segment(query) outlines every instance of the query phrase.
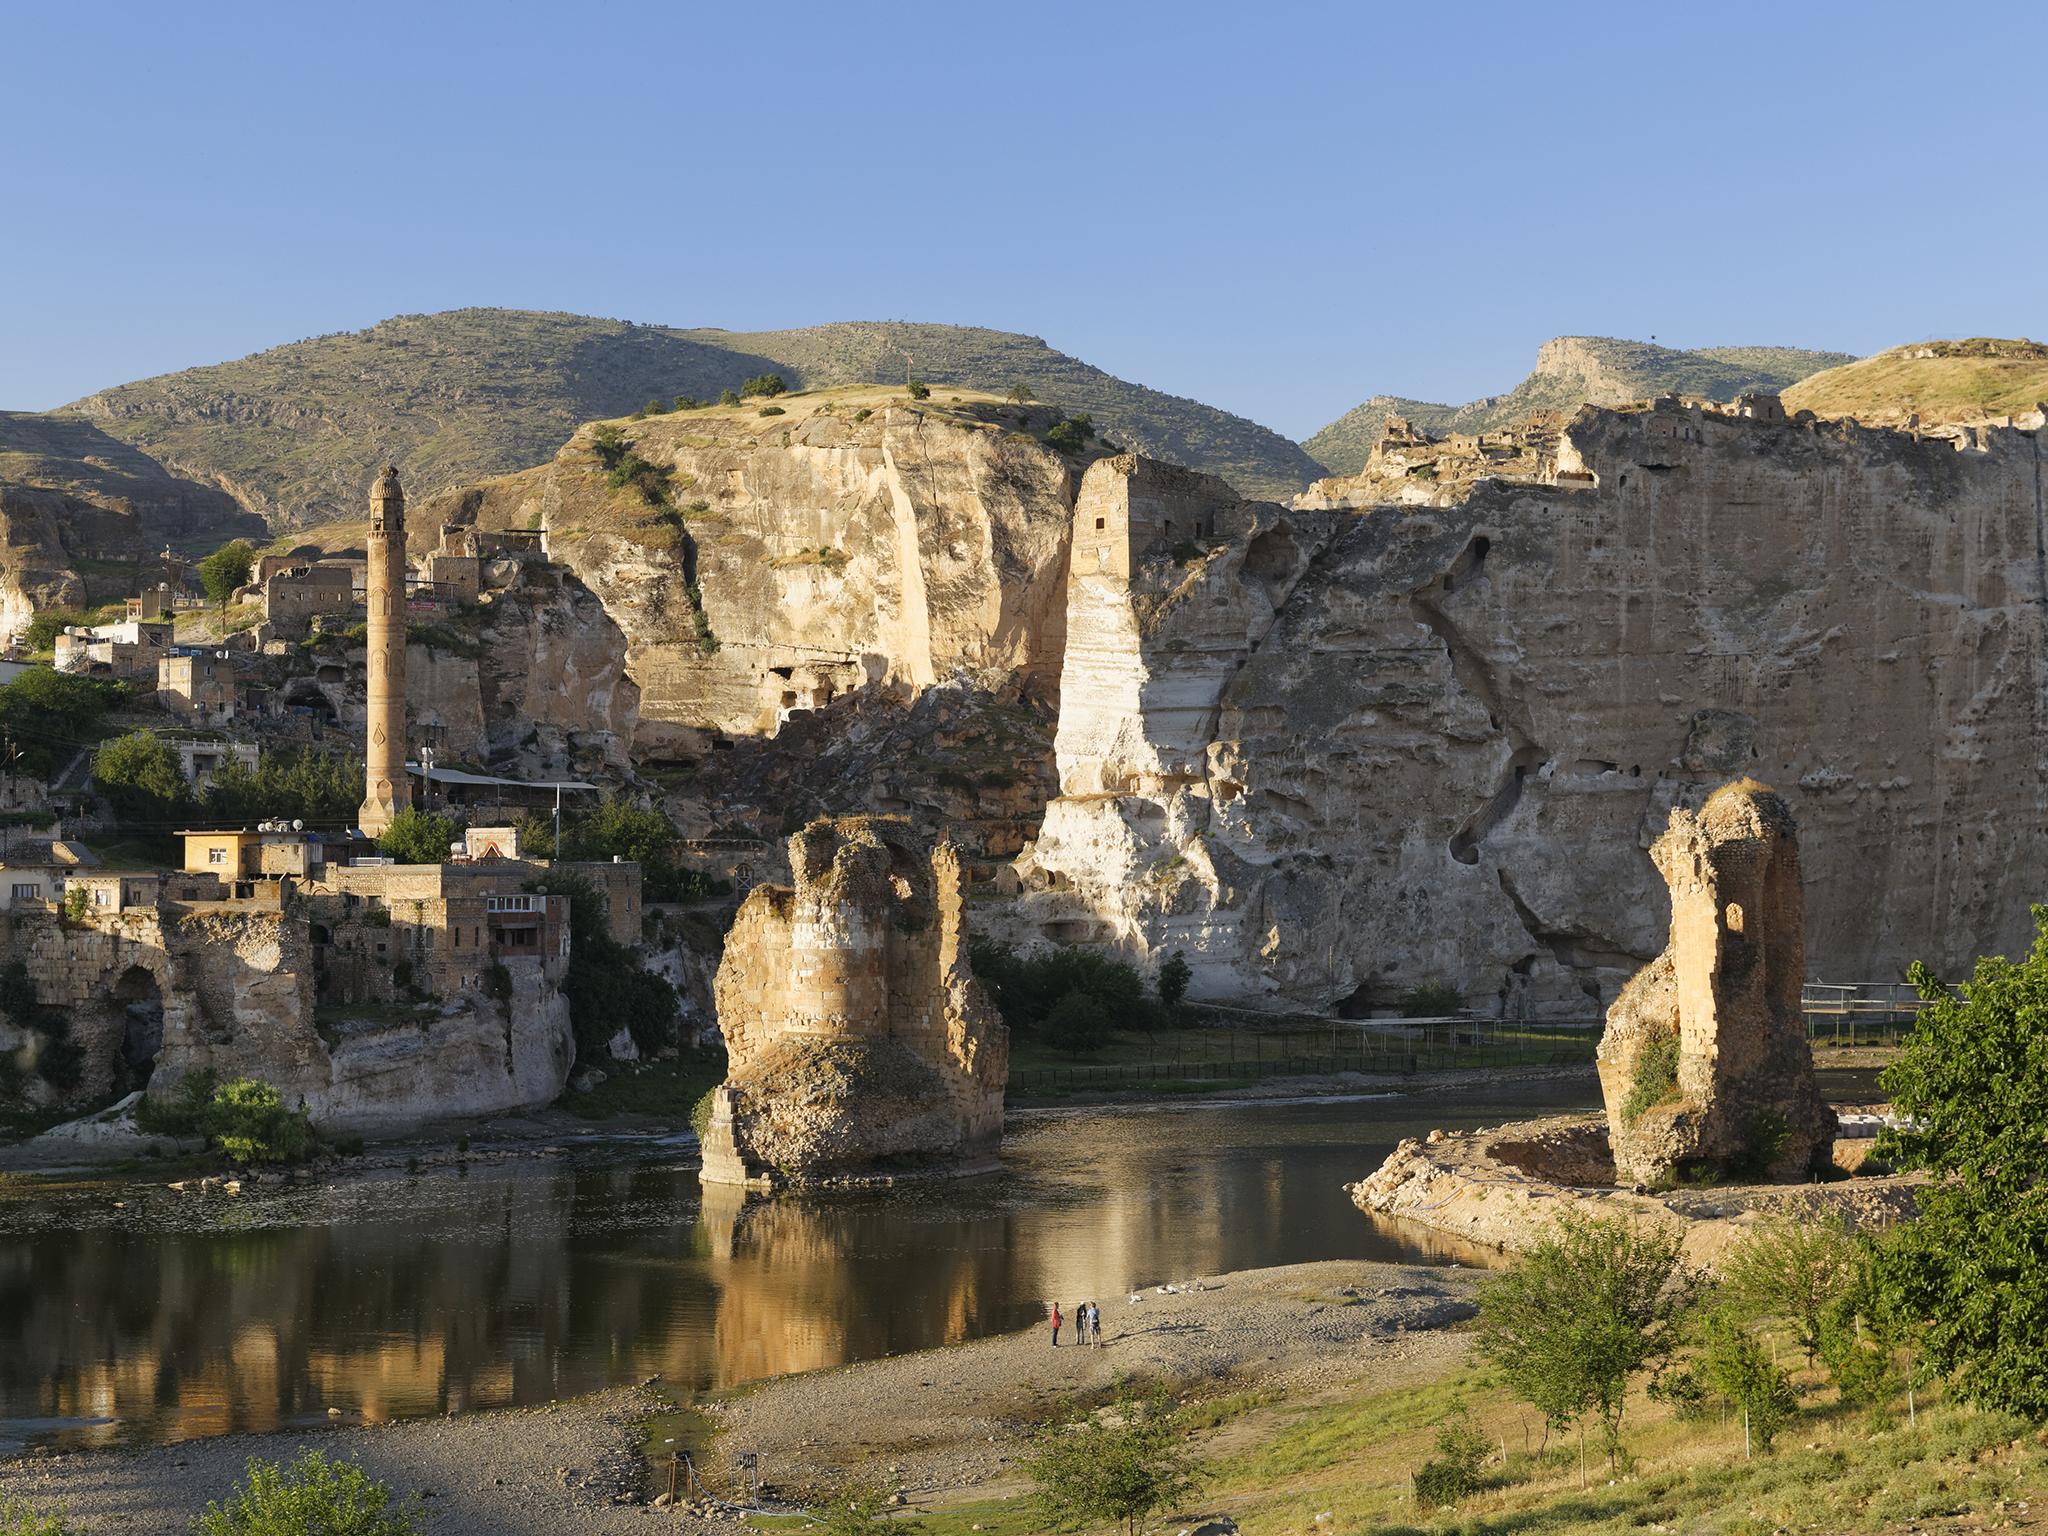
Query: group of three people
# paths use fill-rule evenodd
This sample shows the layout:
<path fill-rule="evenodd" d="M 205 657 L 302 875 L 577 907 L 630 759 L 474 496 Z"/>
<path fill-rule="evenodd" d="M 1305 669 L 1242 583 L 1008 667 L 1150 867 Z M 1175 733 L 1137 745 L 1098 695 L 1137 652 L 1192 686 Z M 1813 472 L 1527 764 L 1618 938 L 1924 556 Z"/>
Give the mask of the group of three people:
<path fill-rule="evenodd" d="M 1072 1315 L 1075 1336 L 1078 1344 L 1101 1346 L 1101 1317 L 1099 1305 L 1093 1302 L 1076 1304 Z M 1058 1303 L 1051 1303 L 1050 1317 L 1051 1335 L 1053 1347 L 1058 1347 L 1060 1332 L 1066 1320 Z"/>

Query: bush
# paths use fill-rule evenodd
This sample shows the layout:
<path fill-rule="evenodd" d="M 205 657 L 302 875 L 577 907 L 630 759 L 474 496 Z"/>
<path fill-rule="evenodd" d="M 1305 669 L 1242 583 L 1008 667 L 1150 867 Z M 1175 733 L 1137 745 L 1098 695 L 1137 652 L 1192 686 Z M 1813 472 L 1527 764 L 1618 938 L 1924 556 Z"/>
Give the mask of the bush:
<path fill-rule="evenodd" d="M 1035 1499 L 1051 1528 L 1115 1523 L 1134 1536 L 1149 1516 L 1184 1499 L 1197 1486 L 1198 1474 L 1171 1402 L 1163 1387 L 1140 1399 L 1125 1385 L 1107 1414 L 1071 1414 L 1040 1427 L 1023 1469 L 1036 1486 Z"/>
<path fill-rule="evenodd" d="M 176 748 L 150 730 L 136 730 L 105 742 L 93 753 L 92 781 L 121 823 L 147 825 L 153 833 L 164 831 L 190 809 L 192 796 L 183 774 L 180 756 Z"/>
<path fill-rule="evenodd" d="M 1437 1018 L 1455 1015 L 1462 1008 L 1462 995 L 1456 987 L 1441 979 L 1421 983 L 1409 989 L 1400 1001 L 1403 1016 L 1409 1018 Z"/>
<path fill-rule="evenodd" d="M 1013 402 L 1024 403 L 1032 401 L 1035 397 L 1031 388 L 1027 385 L 1020 382 L 1011 386 L 1006 396 Z"/>
<path fill-rule="evenodd" d="M 1774 1365 L 1768 1351 L 1735 1320 L 1720 1314 L 1707 1321 L 1706 1341 L 1699 1360 L 1703 1381 L 1742 1414 L 1757 1449 L 1769 1453 L 1779 1429 L 1797 1408 L 1797 1397 L 1786 1374 Z"/>
<path fill-rule="evenodd" d="M 771 398 L 787 392 L 787 386 L 780 373 L 769 373 L 749 378 L 743 382 L 740 391 L 740 398 Z"/>
<path fill-rule="evenodd" d="M 772 417 L 786 414 L 784 408 L 776 405 L 761 407 L 757 414 L 762 417 Z"/>
<path fill-rule="evenodd" d="M 236 1163 L 292 1163 L 303 1161 L 311 1152 L 313 1141 L 311 1127 L 304 1113 L 287 1109 L 274 1086 L 253 1078 L 241 1078 L 220 1085 L 200 1121 L 209 1141 Z"/>
<path fill-rule="evenodd" d="M 728 388 L 721 391 L 718 403 L 724 406 L 732 406 L 740 403 L 740 396 L 735 390 Z"/>
<path fill-rule="evenodd" d="M 1076 990 L 1062 996 L 1047 1013 L 1040 1027 L 1047 1042 L 1055 1047 L 1078 1054 L 1096 1051 L 1106 1045 L 1114 1027 L 1111 1015 L 1101 1001 L 1087 992 Z"/>
<path fill-rule="evenodd" d="M 438 864 L 447 862 L 450 857 L 452 845 L 462 838 L 462 829 L 452 818 L 409 806 L 397 813 L 389 827 L 377 838 L 379 853 L 402 864 Z"/>
<path fill-rule="evenodd" d="M 204 814 L 216 824 L 245 823 L 271 817 L 302 820 L 312 826 L 347 826 L 355 821 L 366 790 L 362 762 L 305 748 L 264 752 L 253 772 L 231 756 L 213 776 L 202 799 Z"/>
<path fill-rule="evenodd" d="M 1491 1445 L 1460 1409 L 1439 1425 L 1435 1440 L 1436 1454 L 1412 1475 L 1417 1504 L 1426 1509 L 1452 1504 L 1482 1487 L 1481 1469 L 1491 1450 Z"/>
<path fill-rule="evenodd" d="M 369 1477 L 352 1461 L 331 1461 L 320 1451 L 307 1451 L 287 1467 L 251 1458 L 244 1481 L 225 1502 L 212 1503 L 192 1524 L 196 1536 L 416 1536 L 419 1528 L 411 1511 L 391 1508 L 393 1494 L 386 1485 Z"/>
<path fill-rule="evenodd" d="M 908 393 L 912 399 L 921 401 L 929 398 L 931 391 L 928 385 L 921 381 L 913 378 L 909 380 L 906 387 Z"/>
<path fill-rule="evenodd" d="M 568 1000 L 579 1060 L 595 1061 L 605 1053 L 611 1039 L 624 1027 L 643 1055 L 651 1055 L 674 1043 L 680 1010 L 675 988 L 638 964 L 631 950 L 612 937 L 604 900 L 587 880 L 556 870 L 551 872 L 550 892 L 568 897 L 571 923 L 571 959 L 562 989 Z"/>
<path fill-rule="evenodd" d="M 1191 969 L 1182 951 L 1177 950 L 1160 965 L 1155 982 L 1159 1001 L 1170 1014 L 1177 1013 L 1185 997 L 1191 981 Z"/>
<path fill-rule="evenodd" d="M 1073 420 L 1062 420 L 1048 430 L 1044 439 L 1047 445 L 1062 453 L 1077 454 L 1086 450 L 1087 435 Z"/>
<path fill-rule="evenodd" d="M 1052 1009 L 1069 995 L 1077 992 L 1093 998 L 1108 1015 L 1110 1029 L 1157 1028 L 1163 1021 L 1163 1011 L 1148 994 L 1144 981 L 1134 967 L 1108 954 L 1071 947 L 1053 947 L 1028 956 L 1018 956 L 1012 947 L 976 941 L 969 956 L 974 973 L 984 982 L 1009 1027 L 1026 1032 L 1041 1029 Z"/>
<path fill-rule="evenodd" d="M 0 1536 L 70 1536 L 70 1527 L 57 1517 L 41 1512 L 24 1502 L 11 1497 L 0 1498 Z"/>
<path fill-rule="evenodd" d="M 0 724 L 18 752 L 17 769 L 48 780 L 71 760 L 79 745 L 97 738 L 101 719 L 109 710 L 125 702 L 128 690 L 118 682 L 35 668 L 0 687 Z"/>
<path fill-rule="evenodd" d="M 1632 1124 L 1649 1109 L 1676 1094 L 1680 1041 L 1676 1030 L 1655 1034 L 1641 1043 L 1636 1054 L 1629 1090 L 1620 1111 L 1623 1124 Z"/>
<path fill-rule="evenodd" d="M 807 1529 L 819 1536 L 867 1536 L 871 1533 L 889 1533 L 893 1536 L 923 1531 L 923 1522 L 914 1519 L 892 1516 L 891 1491 L 880 1482 L 860 1482 L 840 1487 L 823 1503 L 805 1510 L 811 1524 Z"/>

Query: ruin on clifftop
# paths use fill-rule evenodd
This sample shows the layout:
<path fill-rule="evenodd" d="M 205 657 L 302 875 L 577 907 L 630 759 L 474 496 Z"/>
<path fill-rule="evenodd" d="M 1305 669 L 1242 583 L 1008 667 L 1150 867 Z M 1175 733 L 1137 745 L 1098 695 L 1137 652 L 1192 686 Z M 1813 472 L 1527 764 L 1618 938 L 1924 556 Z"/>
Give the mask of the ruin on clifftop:
<path fill-rule="evenodd" d="M 1671 894 L 1671 925 L 1667 948 L 1629 982 L 1609 1012 L 1597 1059 L 1618 1183 L 1650 1185 L 1699 1173 L 1776 1180 L 1799 1178 L 1829 1160 L 1836 1120 L 1817 1090 L 1801 1005 L 1806 951 L 1796 823 L 1783 798 L 1755 780 L 1742 779 L 1716 789 L 1697 814 L 1678 807 L 1650 853 Z"/>
<path fill-rule="evenodd" d="M 928 853 L 903 821 L 853 817 L 817 820 L 789 840 L 792 887 L 758 886 L 746 897 L 727 938 L 715 985 L 717 1012 L 729 1056 L 728 1077 L 716 1093 L 703 1140 L 703 1178 L 709 1182 L 773 1187 L 919 1171 L 967 1171 L 990 1162 L 1001 1133 L 1008 1032 L 968 967 L 959 852 L 945 843 Z"/>

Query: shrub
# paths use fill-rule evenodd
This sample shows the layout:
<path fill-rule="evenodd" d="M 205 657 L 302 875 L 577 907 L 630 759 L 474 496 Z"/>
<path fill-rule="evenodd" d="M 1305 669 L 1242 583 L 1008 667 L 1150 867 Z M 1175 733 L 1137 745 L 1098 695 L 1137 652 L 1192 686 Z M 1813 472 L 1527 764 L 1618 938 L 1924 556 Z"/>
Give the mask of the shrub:
<path fill-rule="evenodd" d="M 311 1151 L 313 1140 L 310 1124 L 303 1112 L 286 1109 L 276 1088 L 258 1079 L 242 1078 L 220 1085 L 200 1121 L 209 1140 L 229 1158 L 240 1163 L 291 1163 L 305 1160 Z"/>
<path fill-rule="evenodd" d="M 92 756 L 92 781 L 121 822 L 153 824 L 156 829 L 175 821 L 190 808 L 191 796 L 176 748 L 150 730 L 136 730 L 104 742 Z"/>
<path fill-rule="evenodd" d="M 906 387 L 908 393 L 912 399 L 921 401 L 928 399 L 931 393 L 930 387 L 918 379 L 909 380 Z"/>
<path fill-rule="evenodd" d="M 1492 1447 L 1460 1408 L 1439 1425 L 1435 1440 L 1436 1454 L 1412 1475 L 1416 1501 L 1423 1508 L 1439 1507 L 1457 1502 L 1482 1487 L 1481 1469 Z"/>
<path fill-rule="evenodd" d="M 1013 402 L 1024 403 L 1032 401 L 1035 397 L 1031 388 L 1027 385 L 1020 382 L 1011 386 L 1006 396 Z"/>
<path fill-rule="evenodd" d="M 70 1536 L 70 1527 L 57 1517 L 41 1512 L 24 1502 L 11 1497 L 0 1498 L 0 1536 Z"/>
<path fill-rule="evenodd" d="M 1447 1017 L 1455 1014 L 1462 1006 L 1462 996 L 1456 987 L 1441 979 L 1421 983 L 1409 989 L 1400 1001 L 1403 1016 L 1409 1018 Z"/>
<path fill-rule="evenodd" d="M 1766 1214 L 1724 1263 L 1719 1290 L 1719 1306 L 1734 1321 L 1748 1323 L 1776 1319 L 1790 1324 L 1811 1365 L 1820 1358 L 1831 1314 L 1856 1291 L 1863 1267 L 1863 1252 L 1839 1212 L 1820 1212 L 1791 1217 L 1783 1214 Z"/>
<path fill-rule="evenodd" d="M 851 419 L 856 423 L 862 422 L 866 420 L 873 414 L 871 408 L 863 407 L 856 411 L 853 415 Z"/>
<path fill-rule="evenodd" d="M 686 394 L 680 394 L 674 397 L 672 404 L 672 410 L 677 412 L 692 411 L 702 408 L 707 402 L 700 400 L 693 396 Z"/>
<path fill-rule="evenodd" d="M 1111 1028 L 1156 1028 L 1162 1020 L 1162 1011 L 1146 993 L 1145 983 L 1134 967 L 1112 956 L 1095 951 L 1056 946 L 1022 958 L 1009 946 L 977 942 L 971 947 L 971 967 L 987 987 L 1009 1027 L 1027 1032 L 1041 1027 L 1054 1006 L 1076 991 L 1096 999 L 1108 1016 Z"/>
<path fill-rule="evenodd" d="M 97 739 L 99 723 L 107 711 L 127 701 L 127 687 L 117 682 L 35 668 L 0 687 L 0 724 L 18 751 L 16 769 L 48 780 L 73 758 L 80 744 Z"/>
<path fill-rule="evenodd" d="M 876 1482 L 859 1482 L 837 1488 L 825 1502 L 805 1511 L 811 1524 L 807 1529 L 819 1536 L 867 1536 L 871 1533 L 914 1533 L 925 1529 L 919 1520 L 891 1516 L 891 1494 L 886 1485 Z"/>
<path fill-rule="evenodd" d="M 1703 1381 L 1741 1413 L 1757 1449 L 1769 1453 L 1779 1429 L 1797 1408 L 1797 1397 L 1786 1374 L 1777 1368 L 1760 1342 L 1729 1316 L 1717 1315 L 1708 1320 L 1700 1364 Z"/>
<path fill-rule="evenodd" d="M 1087 434 L 1072 420 L 1061 420 L 1046 432 L 1044 440 L 1047 445 L 1062 453 L 1077 454 L 1086 449 Z"/>
<path fill-rule="evenodd" d="M 769 405 L 760 409 L 757 414 L 762 417 L 780 416 L 786 414 L 784 408 L 776 405 Z"/>
<path fill-rule="evenodd" d="M 218 1075 L 209 1068 L 187 1074 L 171 1094 L 146 1094 L 135 1111 L 138 1128 L 149 1134 L 179 1137 L 204 1136 L 203 1117 L 211 1103 L 218 1084 Z"/>
<path fill-rule="evenodd" d="M 680 1010 L 674 987 L 642 967 L 629 949 L 612 937 L 604 900 L 587 880 L 559 870 L 551 871 L 550 891 L 568 897 L 571 923 L 571 958 L 562 989 L 568 1000 L 579 1060 L 596 1061 L 622 1027 L 644 1055 L 651 1055 L 674 1042 Z"/>
<path fill-rule="evenodd" d="M 1676 1094 L 1680 1043 L 1677 1031 L 1661 1031 L 1640 1043 L 1634 1062 L 1629 1091 L 1619 1112 L 1624 1124 L 1632 1124 L 1651 1108 Z"/>
<path fill-rule="evenodd" d="M 724 406 L 730 406 L 737 405 L 740 401 L 740 396 L 735 390 L 728 388 L 721 391 L 719 403 Z"/>
<path fill-rule="evenodd" d="M 331 1461 L 318 1450 L 305 1452 L 288 1467 L 251 1458 L 244 1481 L 225 1501 L 212 1503 L 192 1524 L 196 1536 L 416 1536 L 419 1528 L 410 1510 L 392 1508 L 392 1492 L 351 1461 Z"/>
<path fill-rule="evenodd" d="M 767 373 L 744 380 L 740 392 L 741 398 L 771 398 L 787 392 L 787 386 L 780 373 Z"/>
<path fill-rule="evenodd" d="M 1047 1042 L 1058 1048 L 1075 1053 L 1089 1053 L 1100 1049 L 1107 1043 L 1114 1026 L 1110 1013 L 1099 999 L 1087 992 L 1077 990 L 1069 992 L 1059 999 L 1043 1018 L 1041 1028 Z"/>
<path fill-rule="evenodd" d="M 1111 1410 L 1104 1414 L 1070 1414 L 1041 1426 L 1023 1468 L 1035 1485 L 1035 1498 L 1050 1526 L 1057 1528 L 1114 1523 L 1136 1536 L 1146 1518 L 1186 1497 L 1197 1486 L 1198 1474 L 1172 1403 L 1163 1387 L 1142 1399 L 1123 1385 Z"/>
<path fill-rule="evenodd" d="M 493 962 L 482 974 L 484 989 L 487 995 L 500 1002 L 508 1002 L 513 994 L 513 984 L 509 969 L 501 962 Z"/>

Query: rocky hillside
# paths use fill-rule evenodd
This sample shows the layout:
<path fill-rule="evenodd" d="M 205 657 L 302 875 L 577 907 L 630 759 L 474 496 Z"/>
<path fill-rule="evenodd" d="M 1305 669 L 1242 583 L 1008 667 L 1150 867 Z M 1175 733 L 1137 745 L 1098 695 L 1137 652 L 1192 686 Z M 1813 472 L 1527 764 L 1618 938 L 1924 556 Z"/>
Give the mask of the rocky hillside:
<path fill-rule="evenodd" d="M 1548 411 L 1568 415 L 1583 404 L 1618 405 L 1670 391 L 1720 400 L 1751 390 L 1781 390 L 1814 372 L 1854 361 L 1849 354 L 1780 347 L 1742 347 L 1678 350 L 1647 343 L 1600 337 L 1560 337 L 1543 344 L 1532 372 L 1513 391 L 1455 406 L 1384 395 L 1371 398 L 1320 430 L 1303 445 L 1311 455 L 1338 474 L 1356 474 L 1363 466 L 1387 414 L 1403 415 L 1429 433 L 1495 431 Z"/>
<path fill-rule="evenodd" d="M 1812 375 L 1785 393 L 1788 410 L 1807 409 L 1827 418 L 1852 417 L 1867 424 L 1899 425 L 1915 414 L 1923 425 L 1979 421 L 2032 410 L 2048 396 L 2048 347 L 2029 340 L 1974 339 L 1913 344 Z"/>
<path fill-rule="evenodd" d="M 229 363 L 183 371 L 102 391 L 67 408 L 192 478 L 216 484 L 277 525 L 353 515 L 376 465 L 392 460 L 407 467 L 408 484 L 428 492 L 541 463 L 584 421 L 623 415 L 651 399 L 715 396 L 754 375 L 779 371 L 793 389 L 901 379 L 906 349 L 926 382 L 1001 393 L 1023 383 L 1051 407 L 1081 413 L 1119 443 L 1225 475 L 1250 493 L 1288 495 L 1316 476 L 1318 467 L 1296 444 L 1243 418 L 1115 378 L 1027 336 L 940 325 L 851 323 L 767 333 L 684 330 L 564 314 L 472 309 L 392 318 L 367 330 L 300 341 Z"/>
<path fill-rule="evenodd" d="M 79 607 L 116 600 L 135 592 L 137 581 L 159 579 L 158 553 L 167 546 L 186 554 L 204 551 L 231 537 L 262 534 L 262 525 L 220 489 L 179 478 L 145 454 L 83 420 L 0 411 L 0 637 L 11 634 L 44 607 Z"/>

